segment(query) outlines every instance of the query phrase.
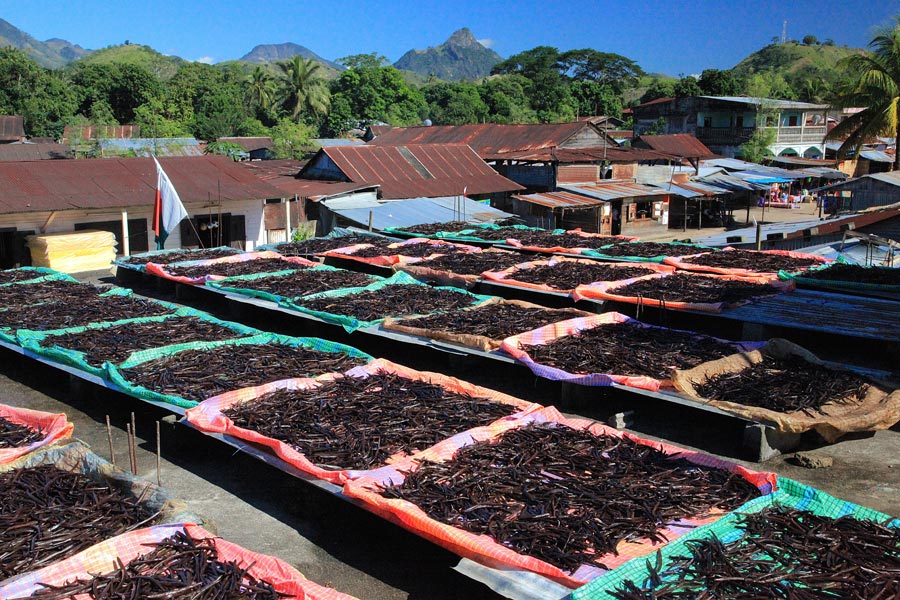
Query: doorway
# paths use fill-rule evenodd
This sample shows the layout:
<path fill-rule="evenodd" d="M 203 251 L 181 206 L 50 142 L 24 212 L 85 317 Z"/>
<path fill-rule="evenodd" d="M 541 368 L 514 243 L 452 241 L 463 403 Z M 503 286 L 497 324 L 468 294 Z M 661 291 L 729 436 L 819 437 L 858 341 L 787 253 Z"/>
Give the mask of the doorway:
<path fill-rule="evenodd" d="M 26 245 L 26 236 L 34 234 L 34 230 L 24 231 L 19 231 L 14 228 L 2 228 L 0 231 L 0 268 L 5 269 L 32 265 L 30 251 Z"/>
<path fill-rule="evenodd" d="M 612 209 L 611 216 L 611 235 L 620 235 L 622 230 L 622 216 L 623 200 L 615 200 L 611 202 Z"/>

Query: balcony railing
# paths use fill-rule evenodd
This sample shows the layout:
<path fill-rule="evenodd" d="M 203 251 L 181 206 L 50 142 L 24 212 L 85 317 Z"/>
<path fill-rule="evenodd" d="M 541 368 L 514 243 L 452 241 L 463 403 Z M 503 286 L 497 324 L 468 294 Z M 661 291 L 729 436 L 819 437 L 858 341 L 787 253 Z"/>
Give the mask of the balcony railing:
<path fill-rule="evenodd" d="M 826 126 L 783 126 L 766 128 L 776 132 L 776 138 L 775 143 L 782 144 L 821 144 L 826 134 Z"/>
<path fill-rule="evenodd" d="M 748 141 L 756 129 L 752 127 L 697 127 L 696 136 L 699 140 L 708 145 L 740 145 Z M 769 127 L 765 129 L 775 131 L 776 135 L 774 143 L 779 144 L 821 144 L 826 134 L 826 128 L 822 126 L 800 126 L 786 127 Z"/>

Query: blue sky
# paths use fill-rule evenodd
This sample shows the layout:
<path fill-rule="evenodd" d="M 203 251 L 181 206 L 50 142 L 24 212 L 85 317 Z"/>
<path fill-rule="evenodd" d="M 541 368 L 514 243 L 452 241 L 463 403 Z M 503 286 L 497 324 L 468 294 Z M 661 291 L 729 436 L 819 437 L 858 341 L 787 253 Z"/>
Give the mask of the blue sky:
<path fill-rule="evenodd" d="M 900 12 L 900 0 L 719 0 L 616 1 L 598 0 L 496 2 L 491 0 L 386 0 L 379 2 L 331 0 L 277 0 L 198 2 L 190 0 L 111 1 L 87 0 L 0 0 L 0 17 L 41 40 L 57 37 L 94 49 L 130 40 L 185 59 L 213 62 L 239 58 L 258 44 L 291 42 L 303 45 L 327 59 L 375 51 L 394 61 L 410 48 L 423 48 L 443 42 L 454 30 L 468 25 L 476 37 L 505 57 L 538 45 L 551 45 L 563 50 L 587 47 L 621 54 L 637 61 L 646 71 L 671 74 L 696 74 L 705 68 L 728 68 L 781 33 L 785 19 L 789 38 L 799 39 L 808 33 L 841 45 L 865 46 L 876 26 L 886 24 Z"/>

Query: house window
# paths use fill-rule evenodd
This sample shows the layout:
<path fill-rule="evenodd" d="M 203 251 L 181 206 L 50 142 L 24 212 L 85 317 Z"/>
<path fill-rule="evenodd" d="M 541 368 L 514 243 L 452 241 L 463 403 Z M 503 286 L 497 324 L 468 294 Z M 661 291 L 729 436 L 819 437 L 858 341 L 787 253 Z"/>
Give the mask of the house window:
<path fill-rule="evenodd" d="M 712 121 L 711 117 L 705 117 L 703 120 L 703 126 L 704 128 L 708 128 L 712 126 Z"/>
<path fill-rule="evenodd" d="M 744 119 L 743 115 L 737 115 L 735 124 L 736 128 L 740 129 L 744 128 Z"/>
<path fill-rule="evenodd" d="M 793 127 L 798 126 L 798 118 L 796 115 L 792 115 L 788 117 L 788 126 Z"/>

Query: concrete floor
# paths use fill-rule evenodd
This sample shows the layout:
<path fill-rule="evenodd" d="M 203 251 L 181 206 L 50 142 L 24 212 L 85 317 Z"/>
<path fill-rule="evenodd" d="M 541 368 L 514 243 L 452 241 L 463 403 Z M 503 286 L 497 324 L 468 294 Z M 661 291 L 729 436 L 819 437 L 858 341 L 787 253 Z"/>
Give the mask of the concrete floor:
<path fill-rule="evenodd" d="M 346 502 L 215 441 L 178 425 L 163 423 L 161 483 L 190 504 L 194 511 L 214 520 L 220 535 L 249 549 L 283 558 L 312 580 L 366 600 L 498 598 L 491 590 L 451 570 L 459 558 Z M 829 469 L 809 470 L 791 464 L 790 457 L 779 457 L 761 465 L 735 459 L 734 432 L 722 427 L 719 421 L 691 415 L 688 423 L 676 408 L 644 410 L 637 406 L 632 430 L 642 436 L 670 440 L 682 446 L 710 452 L 758 470 L 771 470 L 843 498 L 900 517 L 900 427 L 823 446 L 813 437 L 804 440 L 804 450 L 833 457 L 834 463 Z M 155 480 L 155 422 L 168 414 L 163 410 L 95 386 L 71 386 L 68 375 L 6 350 L 0 350 L 0 402 L 53 412 L 65 412 L 75 425 L 75 436 L 89 444 L 100 456 L 108 457 L 105 417 L 110 416 L 119 465 L 126 461 L 125 425 L 134 411 L 137 423 L 139 475 Z M 503 385 L 521 390 L 521 396 L 538 401 L 534 378 L 526 377 Z M 566 411 L 594 418 L 603 413 L 602 408 L 589 405 Z M 493 373 L 459 373 L 489 385 Z"/>

